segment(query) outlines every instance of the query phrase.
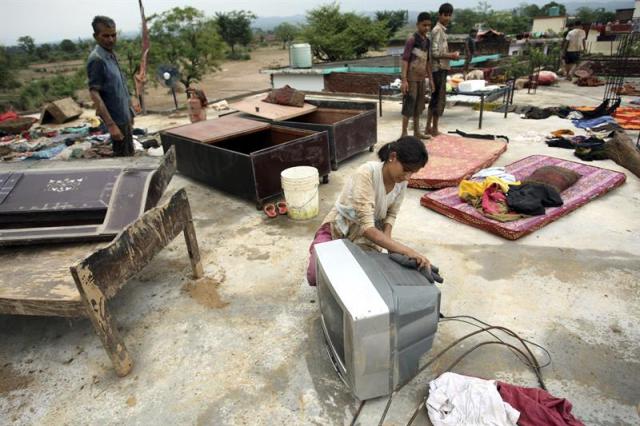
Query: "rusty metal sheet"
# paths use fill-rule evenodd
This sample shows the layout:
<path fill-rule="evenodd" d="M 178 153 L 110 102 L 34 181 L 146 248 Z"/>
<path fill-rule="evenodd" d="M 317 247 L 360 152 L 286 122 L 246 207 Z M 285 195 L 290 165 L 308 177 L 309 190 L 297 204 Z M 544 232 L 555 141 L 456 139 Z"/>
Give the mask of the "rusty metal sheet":
<path fill-rule="evenodd" d="M 226 116 L 220 118 L 203 121 L 173 128 L 163 131 L 165 133 L 189 139 L 195 141 L 209 144 L 239 136 L 269 129 L 270 125 L 266 123 L 233 116 Z"/>

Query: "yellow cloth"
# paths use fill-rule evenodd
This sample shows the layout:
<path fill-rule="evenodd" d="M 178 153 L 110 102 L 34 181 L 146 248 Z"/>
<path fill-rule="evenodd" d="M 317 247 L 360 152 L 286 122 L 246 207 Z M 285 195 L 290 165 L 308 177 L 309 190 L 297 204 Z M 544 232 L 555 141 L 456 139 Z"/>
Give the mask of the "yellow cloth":
<path fill-rule="evenodd" d="M 481 197 L 487 188 L 494 184 L 498 185 L 505 194 L 509 189 L 509 185 L 520 185 L 520 182 L 509 182 L 495 176 L 490 176 L 481 181 L 464 180 L 459 184 L 458 193 L 459 197 L 464 200 L 468 200 L 471 198 Z"/>

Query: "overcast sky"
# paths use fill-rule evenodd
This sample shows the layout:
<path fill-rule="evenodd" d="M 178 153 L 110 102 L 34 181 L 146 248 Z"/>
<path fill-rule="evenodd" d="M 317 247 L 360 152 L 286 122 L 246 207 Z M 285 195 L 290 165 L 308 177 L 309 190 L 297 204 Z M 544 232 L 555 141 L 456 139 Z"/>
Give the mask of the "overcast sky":
<path fill-rule="evenodd" d="M 92 32 L 90 25 L 93 16 L 99 14 L 110 16 L 115 20 L 119 30 L 127 32 L 138 30 L 140 23 L 137 0 L 0 0 L 1 19 L 0 43 L 6 45 L 16 44 L 18 36 L 29 35 L 38 43 L 90 37 Z M 328 2 L 319 0 L 142 0 L 147 15 L 164 11 L 176 6 L 185 6 L 189 5 L 204 11 L 208 15 L 212 15 L 216 12 L 243 9 L 252 11 L 261 17 L 301 15 L 307 10 Z M 372 11 L 384 9 L 436 10 L 441 0 L 404 1 L 390 0 L 343 0 L 339 2 L 343 10 Z M 516 7 L 522 0 L 488 0 L 492 7 L 497 10 Z M 476 7 L 478 0 L 448 0 L 456 7 Z M 545 1 L 531 0 L 527 3 L 545 4 Z"/>

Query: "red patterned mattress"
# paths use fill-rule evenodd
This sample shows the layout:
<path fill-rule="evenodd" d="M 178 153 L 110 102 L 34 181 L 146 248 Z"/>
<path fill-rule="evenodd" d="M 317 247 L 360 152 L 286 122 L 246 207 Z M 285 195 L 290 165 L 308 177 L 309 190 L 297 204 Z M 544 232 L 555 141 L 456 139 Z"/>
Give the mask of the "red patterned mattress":
<path fill-rule="evenodd" d="M 426 207 L 463 223 L 482 229 L 508 239 L 514 240 L 531 233 L 556 220 L 598 197 L 623 184 L 626 179 L 625 174 L 597 167 L 551 157 L 539 155 L 533 155 L 506 166 L 507 171 L 513 174 L 519 179 L 523 179 L 542 166 L 555 165 L 574 170 L 582 176 L 573 186 L 562 192 L 563 206 L 555 208 L 547 208 L 545 215 L 531 217 L 507 223 L 503 223 L 487 218 L 457 196 L 458 187 L 447 188 L 426 194 L 421 198 L 421 204 Z"/>
<path fill-rule="evenodd" d="M 489 140 L 466 138 L 442 134 L 426 143 L 429 156 L 427 165 L 412 176 L 409 182 L 409 187 L 431 189 L 442 188 L 456 186 L 464 179 L 469 177 L 478 171 L 493 164 L 497 159 L 507 148 L 507 143 L 500 140 Z"/>

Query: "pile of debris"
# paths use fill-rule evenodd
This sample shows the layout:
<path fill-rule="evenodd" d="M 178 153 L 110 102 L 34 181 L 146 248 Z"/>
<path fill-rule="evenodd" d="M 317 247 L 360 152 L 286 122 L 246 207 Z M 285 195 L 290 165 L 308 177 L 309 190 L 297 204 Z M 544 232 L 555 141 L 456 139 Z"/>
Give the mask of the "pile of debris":
<path fill-rule="evenodd" d="M 110 136 L 104 123 L 96 117 L 91 117 L 79 123 L 75 122 L 72 126 L 61 128 L 46 127 L 47 124 L 58 124 L 65 123 L 80 117 L 82 110 L 72 99 L 68 98 L 46 105 L 42 113 L 39 125 L 35 126 L 36 119 L 31 117 L 22 117 L 13 111 L 9 111 L 0 115 L 0 159 L 4 161 L 20 161 L 30 159 L 50 159 L 54 160 L 89 159 L 113 156 Z M 148 134 L 145 129 L 136 128 L 133 130 L 135 151 L 140 154 L 145 153 L 152 156 L 163 156 L 163 150 L 157 140 Z"/>

